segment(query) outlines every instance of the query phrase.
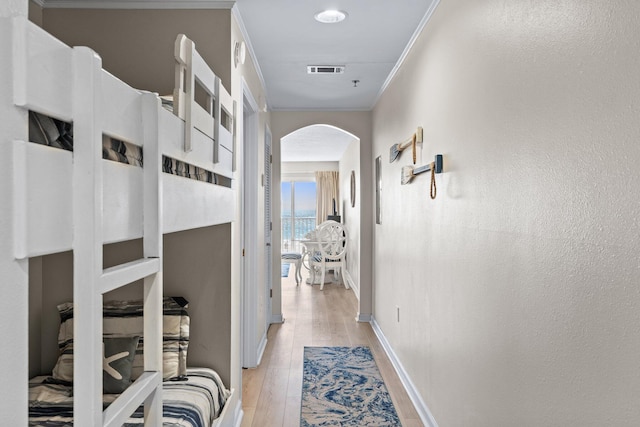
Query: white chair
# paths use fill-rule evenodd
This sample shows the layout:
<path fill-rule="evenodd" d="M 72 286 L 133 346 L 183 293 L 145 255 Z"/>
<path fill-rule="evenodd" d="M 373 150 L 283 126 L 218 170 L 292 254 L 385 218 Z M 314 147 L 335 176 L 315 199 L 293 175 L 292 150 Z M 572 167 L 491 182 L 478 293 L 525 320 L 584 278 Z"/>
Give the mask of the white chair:
<path fill-rule="evenodd" d="M 301 275 L 302 257 L 302 253 L 296 252 L 286 252 L 281 254 L 281 261 L 291 264 L 295 264 L 296 270 L 295 274 L 296 284 L 298 286 L 302 280 Z"/>
<path fill-rule="evenodd" d="M 348 285 L 344 279 L 345 263 L 345 258 L 347 246 L 347 233 L 343 224 L 333 221 L 327 221 L 318 226 L 316 233 L 317 246 L 319 253 L 312 254 L 309 258 L 310 269 L 312 276 L 312 283 L 314 283 L 316 273 L 319 272 L 321 276 L 320 281 L 320 290 L 323 290 L 326 270 L 334 270 L 334 278 L 338 271 L 344 285 L 348 290 Z"/>

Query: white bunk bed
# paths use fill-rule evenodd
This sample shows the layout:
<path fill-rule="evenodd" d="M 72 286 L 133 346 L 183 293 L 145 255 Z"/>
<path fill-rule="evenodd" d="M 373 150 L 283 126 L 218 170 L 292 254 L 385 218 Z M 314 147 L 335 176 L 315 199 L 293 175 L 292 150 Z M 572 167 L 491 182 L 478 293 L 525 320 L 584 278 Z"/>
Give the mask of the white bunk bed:
<path fill-rule="evenodd" d="M 22 6 L 0 8 L 0 111 L 4 116 L 1 135 L 5 158 L 0 162 L 0 186 L 6 204 L 0 215 L 0 268 L 6 293 L 12 301 L 0 303 L 2 314 L 2 337 L 11 340 L 11 346 L 3 345 L 0 355 L 15 363 L 6 375 L 0 395 L 0 407 L 5 425 L 28 425 L 27 394 L 28 362 L 16 359 L 28 352 L 28 258 L 73 249 L 74 313 L 74 377 L 84 379 L 74 383 L 73 402 L 75 426 L 121 426 L 137 408 L 144 404 L 145 426 L 162 425 L 162 398 L 163 234 L 231 222 L 235 217 L 233 122 L 235 104 L 213 72 L 206 65 L 189 39 L 181 35 L 176 42 L 177 76 L 174 97 L 175 115 L 163 108 L 157 94 L 136 91 L 101 68 L 101 59 L 87 47 L 68 47 L 26 19 Z M 144 283 L 144 373 L 103 411 L 102 371 L 103 295 L 142 278 Z M 27 126 L 29 110 L 73 124 L 74 147 L 72 152 L 28 142 Z M 102 159 L 103 134 L 142 147 L 145 167 L 139 168 Z M 103 244 L 143 238 L 144 258 L 103 270 Z M 213 427 L 233 427 L 241 411 L 237 393 L 233 389 Z M 162 172 L 165 163 L 179 161 L 188 170 L 205 170 L 214 183 L 198 181 Z M 207 91 L 206 109 L 199 106 L 194 98 L 196 81 Z"/>

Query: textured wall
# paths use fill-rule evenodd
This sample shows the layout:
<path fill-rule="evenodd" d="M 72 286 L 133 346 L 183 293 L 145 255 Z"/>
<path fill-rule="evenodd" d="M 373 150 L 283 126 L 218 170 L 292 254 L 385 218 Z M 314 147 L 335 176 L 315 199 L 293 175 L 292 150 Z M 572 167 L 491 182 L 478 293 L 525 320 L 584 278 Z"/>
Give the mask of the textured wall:
<path fill-rule="evenodd" d="M 315 171 L 339 171 L 339 162 L 281 162 L 281 177 L 285 177 L 288 179 L 298 180 L 305 179 L 311 180 L 315 178 Z M 285 182 L 285 179 L 280 180 Z"/>
<path fill-rule="evenodd" d="M 361 184 L 360 157 L 360 141 L 354 140 L 348 146 L 340 160 L 340 179 L 340 211 L 342 215 L 342 221 L 345 225 L 347 232 L 348 245 L 347 246 L 347 264 L 346 269 L 353 285 L 355 288 L 356 296 L 360 298 L 360 237 L 362 231 L 361 220 L 361 211 L 362 205 L 360 201 Z M 351 206 L 350 192 L 351 188 L 351 174 L 352 170 L 355 174 L 356 188 L 356 201 L 355 206 Z M 369 234 L 368 228 L 363 231 Z"/>
<path fill-rule="evenodd" d="M 636 426 L 640 421 L 640 294 L 638 290 L 640 242 L 639 164 L 640 56 L 640 3 L 633 1 L 558 0 L 520 1 L 488 0 L 449 0 L 441 2 L 402 68 L 374 110 L 374 155 L 387 159 L 390 144 L 409 135 L 419 125 L 425 126 L 425 143 L 418 163 L 430 162 L 436 152 L 445 154 L 445 173 L 437 178 L 438 196 L 434 202 L 428 198 L 428 176 L 418 176 L 410 186 L 400 186 L 400 167 L 411 162 L 406 154 L 397 163 L 383 162 L 383 224 L 375 226 L 375 317 L 440 426 Z M 400 322 L 396 321 L 395 305 L 401 307 Z"/>

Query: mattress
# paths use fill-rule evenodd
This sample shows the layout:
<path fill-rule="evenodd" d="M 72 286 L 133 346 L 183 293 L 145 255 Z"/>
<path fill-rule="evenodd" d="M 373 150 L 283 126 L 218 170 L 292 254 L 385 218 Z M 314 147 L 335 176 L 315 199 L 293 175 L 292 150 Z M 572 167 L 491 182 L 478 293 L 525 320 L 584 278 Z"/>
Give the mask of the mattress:
<path fill-rule="evenodd" d="M 187 368 L 187 379 L 182 381 L 164 381 L 163 386 L 163 425 L 175 427 L 202 427 L 209 426 L 220 414 L 230 394 L 215 371 L 205 368 Z M 73 425 L 73 387 L 57 382 L 50 377 L 44 376 L 38 376 L 29 381 L 29 426 L 37 426 L 56 427 Z M 137 409 L 124 426 L 131 427 L 144 425 L 143 406 Z M 104 394 L 104 408 L 116 399 L 118 395 Z"/>

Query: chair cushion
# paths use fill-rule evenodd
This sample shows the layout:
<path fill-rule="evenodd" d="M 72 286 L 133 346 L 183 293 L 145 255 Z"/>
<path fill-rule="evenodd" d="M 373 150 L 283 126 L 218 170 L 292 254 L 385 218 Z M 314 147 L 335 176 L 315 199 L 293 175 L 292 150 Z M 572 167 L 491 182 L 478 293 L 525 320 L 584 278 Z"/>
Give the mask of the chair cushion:
<path fill-rule="evenodd" d="M 300 253 L 292 252 L 288 252 L 286 253 L 282 253 L 281 258 L 282 259 L 295 260 L 302 259 L 302 254 Z"/>

